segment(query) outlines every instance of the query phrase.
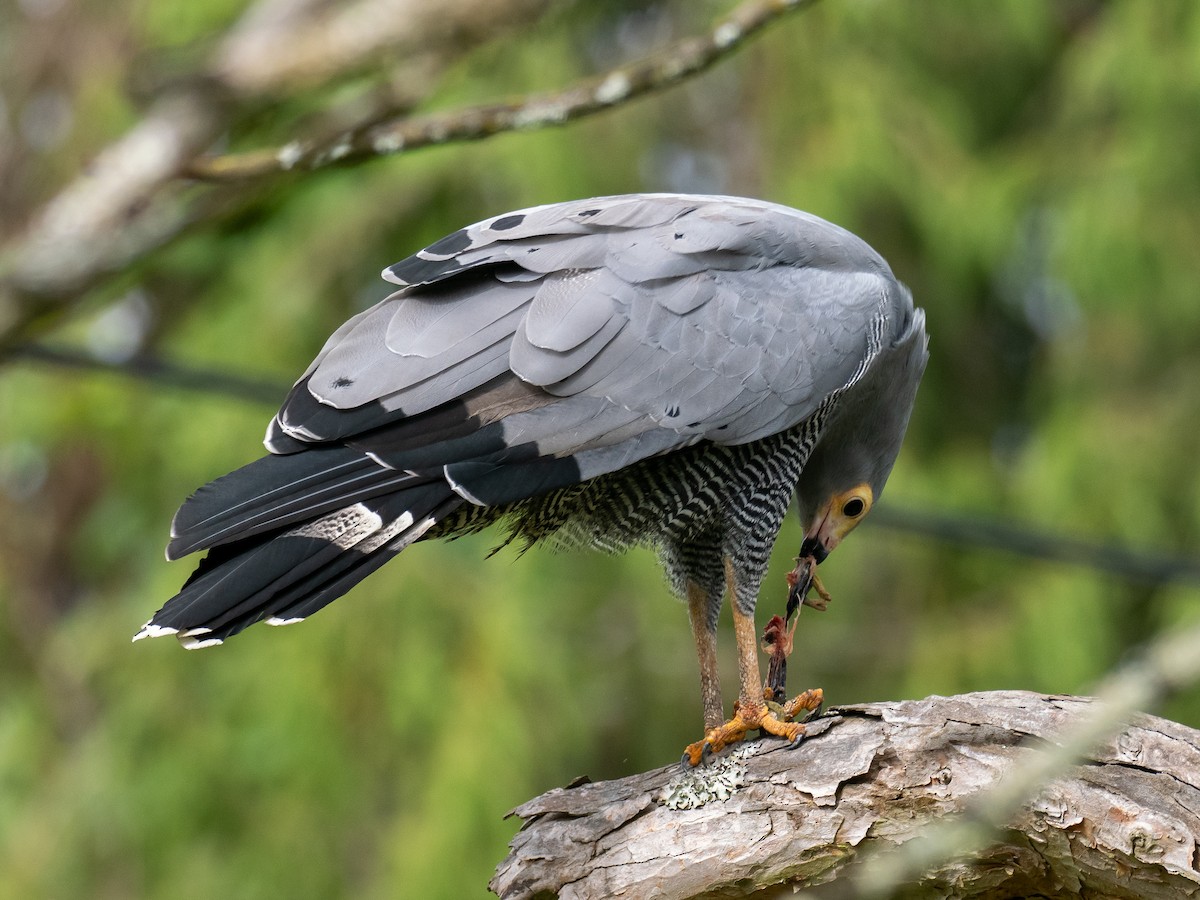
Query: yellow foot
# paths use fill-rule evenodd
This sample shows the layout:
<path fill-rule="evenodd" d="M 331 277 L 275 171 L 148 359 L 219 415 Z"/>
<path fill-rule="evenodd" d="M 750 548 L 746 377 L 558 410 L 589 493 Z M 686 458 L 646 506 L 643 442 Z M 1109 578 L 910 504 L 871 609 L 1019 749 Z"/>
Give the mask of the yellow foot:
<path fill-rule="evenodd" d="M 802 713 L 813 713 L 821 707 L 824 695 L 820 688 L 806 691 L 785 704 L 765 703 L 744 704 L 739 701 L 734 704 L 734 717 L 727 722 L 708 731 L 702 740 L 689 745 L 685 750 L 682 762 L 686 765 L 697 766 L 709 754 L 718 752 L 730 744 L 744 740 L 748 732 L 755 730 L 787 739 L 790 743 L 798 743 L 805 732 L 804 724 L 792 720 Z"/>

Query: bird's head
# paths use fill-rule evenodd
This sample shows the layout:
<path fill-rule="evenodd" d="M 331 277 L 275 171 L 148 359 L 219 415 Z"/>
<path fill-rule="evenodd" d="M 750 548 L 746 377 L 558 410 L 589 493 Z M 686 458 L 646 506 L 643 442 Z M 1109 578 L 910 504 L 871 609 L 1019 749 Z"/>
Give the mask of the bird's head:
<path fill-rule="evenodd" d="M 907 417 L 900 423 L 882 421 L 874 416 L 874 429 L 861 419 L 854 418 L 854 410 L 842 410 L 826 428 L 808 460 L 798 484 L 797 493 L 802 524 L 805 536 L 800 551 L 800 558 L 811 557 L 820 564 L 868 514 L 881 493 L 897 454 Z M 885 441 L 885 433 L 893 435 L 898 427 L 900 436 Z"/>
<path fill-rule="evenodd" d="M 811 556 L 820 564 L 842 539 L 864 519 L 874 502 L 874 492 L 869 482 L 863 482 L 831 496 L 806 515 L 802 510 L 802 521 L 805 525 L 805 536 L 799 553 L 802 558 Z"/>
<path fill-rule="evenodd" d="M 847 390 L 833 409 L 805 466 L 796 488 L 805 536 L 799 556 L 812 558 L 819 564 L 867 515 L 882 493 L 902 443 L 928 354 L 923 315 L 919 309 L 907 321 L 899 339 L 881 353 L 860 380 Z"/>

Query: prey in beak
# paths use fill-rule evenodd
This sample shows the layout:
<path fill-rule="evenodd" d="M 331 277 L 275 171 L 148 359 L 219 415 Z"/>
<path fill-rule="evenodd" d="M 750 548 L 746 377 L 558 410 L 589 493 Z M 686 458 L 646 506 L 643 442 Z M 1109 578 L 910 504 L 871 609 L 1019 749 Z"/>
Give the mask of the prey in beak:
<path fill-rule="evenodd" d="M 798 620 L 798 610 L 801 605 L 824 611 L 832 599 L 817 575 L 817 567 L 841 541 L 866 515 L 873 503 L 873 491 L 868 484 L 862 483 L 846 491 L 836 494 L 821 506 L 808 528 L 793 570 L 786 576 L 789 588 L 784 618 L 774 616 L 763 633 L 763 649 L 769 656 L 771 663 L 764 689 L 768 698 L 778 699 L 786 696 L 786 660 L 792 651 L 794 633 Z M 817 597 L 808 596 L 814 589 Z"/>
<path fill-rule="evenodd" d="M 851 531 L 859 524 L 873 505 L 874 493 L 870 485 L 864 482 L 834 495 L 821 505 L 806 530 L 796 562 L 798 566 L 788 575 L 789 591 L 785 620 L 790 620 L 795 609 L 801 603 L 823 611 L 831 599 L 816 574 L 816 568 L 844 538 Z M 815 588 L 819 599 L 808 599 L 809 588 Z"/>

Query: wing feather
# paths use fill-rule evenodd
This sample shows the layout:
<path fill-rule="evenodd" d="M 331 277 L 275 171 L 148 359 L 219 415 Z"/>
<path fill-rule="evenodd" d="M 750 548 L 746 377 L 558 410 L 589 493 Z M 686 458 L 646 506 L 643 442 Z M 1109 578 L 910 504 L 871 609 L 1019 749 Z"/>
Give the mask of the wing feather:
<path fill-rule="evenodd" d="M 590 286 L 596 279 L 596 270 L 572 270 L 550 276 L 543 281 L 524 320 L 521 335 L 531 346 L 544 350 L 568 353 L 597 333 L 609 322 L 615 311 L 612 299 L 604 294 L 592 290 Z"/>
<path fill-rule="evenodd" d="M 446 237 L 384 272 L 401 290 L 337 331 L 281 410 L 269 439 L 289 453 L 297 442 L 349 440 L 397 466 L 408 460 L 463 467 L 476 454 L 490 466 L 533 465 L 527 454 L 588 460 L 589 472 L 629 457 L 604 451 L 628 443 L 626 453 L 667 452 L 700 439 L 739 444 L 799 423 L 854 373 L 867 351 L 864 335 L 872 318 L 886 314 L 891 274 L 883 260 L 853 235 L 812 216 L 758 201 L 685 195 L 632 195 L 537 207 L 483 221 Z M 547 400 L 534 409 L 517 409 L 489 424 L 454 425 L 462 431 L 424 442 L 405 422 L 441 409 L 451 409 L 494 380 L 515 377 Z"/>

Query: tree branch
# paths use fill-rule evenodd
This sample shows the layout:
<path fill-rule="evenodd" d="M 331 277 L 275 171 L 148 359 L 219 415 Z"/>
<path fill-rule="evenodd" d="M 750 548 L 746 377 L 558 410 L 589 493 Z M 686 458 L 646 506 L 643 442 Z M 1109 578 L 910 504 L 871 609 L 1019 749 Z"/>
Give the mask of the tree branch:
<path fill-rule="evenodd" d="M 879 526 L 944 541 L 973 546 L 986 546 L 1029 558 L 1063 562 L 1095 569 L 1129 581 L 1149 584 L 1200 583 L 1200 560 L 1193 557 L 1175 556 L 1132 549 L 1115 543 L 1103 543 L 1030 527 L 970 516 L 959 513 L 903 508 L 884 502 L 873 510 L 869 519 L 870 527 Z"/>
<path fill-rule="evenodd" d="M 920 877 L 922 873 L 984 847 L 1023 805 L 1077 763 L 1089 759 L 1095 747 L 1102 746 L 1128 722 L 1136 720 L 1136 710 L 1151 708 L 1200 679 L 1200 656 L 1194 650 L 1200 640 L 1200 626 L 1162 633 L 1143 652 L 1108 676 L 1098 687 L 1096 698 L 1067 728 L 1053 732 L 1054 749 L 1038 753 L 968 803 L 962 820 L 946 820 L 933 825 L 897 854 L 869 859 L 854 880 L 853 897 L 863 899 L 888 897 L 897 885 Z M 1193 761 L 1187 778 L 1200 778 Z M 1200 831 L 1193 829 L 1191 834 L 1200 841 Z M 1130 762 L 1140 762 L 1140 750 Z M 1200 863 L 1193 855 L 1193 865 Z"/>
<path fill-rule="evenodd" d="M 890 871 L 886 889 L 869 893 L 854 861 L 863 855 L 884 862 L 928 830 L 930 822 L 974 809 L 989 787 L 1021 773 L 1045 755 L 1041 748 L 1095 717 L 1096 704 L 1087 700 L 1010 691 L 846 707 L 817 722 L 803 745 L 791 750 L 778 741 L 760 741 L 695 773 L 683 773 L 675 766 L 615 781 L 550 791 L 513 811 L 525 821 L 490 886 L 502 899 L 564 895 L 579 900 L 597 897 L 787 896 L 805 887 L 809 896 L 1013 897 L 1042 896 L 1188 897 L 1200 895 L 1200 731 L 1139 714 L 1118 735 L 1093 746 L 1080 765 L 1056 777 L 1005 818 L 1006 830 L 981 843 L 968 860 L 925 859 L 934 869 Z M 989 823 L 970 812 L 956 819 L 975 834 Z"/>
<path fill-rule="evenodd" d="M 206 158 L 197 156 L 241 115 L 287 89 L 305 88 L 308 81 L 286 59 L 301 38 L 314 53 L 328 51 L 317 69 L 332 79 L 378 59 L 383 49 L 420 44 L 413 28 L 390 27 L 371 12 L 386 13 L 394 26 L 413 5 L 403 0 L 367 0 L 336 10 L 324 4 L 260 0 L 221 43 L 204 72 L 154 103 L 140 124 L 99 154 L 92 168 L 52 199 L 19 237 L 0 249 L 0 351 L 13 345 L 37 322 L 200 224 L 213 222 L 246 205 L 246 180 L 264 183 L 286 172 L 348 165 L 429 145 L 484 138 L 500 132 L 553 126 L 616 106 L 704 71 L 782 15 L 810 5 L 815 0 L 745 0 L 705 36 L 679 41 L 662 52 L 561 91 L 518 101 L 378 123 L 377 113 L 330 138 L 301 137 L 279 148 Z M 414 16 L 413 21 L 451 34 L 468 33 L 477 43 L 485 34 L 471 23 L 481 15 L 475 0 L 460 0 L 451 11 L 438 7 L 438 17 Z M 375 30 L 356 57 L 346 36 L 366 23 Z M 542 9 L 541 0 L 509 0 L 532 16 Z M 486 21 L 492 21 L 501 5 L 492 1 Z M 339 36 L 338 41 L 316 39 L 322 34 Z"/>
<path fill-rule="evenodd" d="M 11 359 L 62 368 L 121 376 L 156 385 L 226 396 L 243 401 L 272 406 L 277 406 L 287 394 L 288 386 L 281 382 L 232 374 L 216 369 L 190 366 L 142 353 L 121 361 L 105 360 L 75 348 L 50 346 L 43 344 L 19 344 L 9 349 Z"/>
<path fill-rule="evenodd" d="M 23 232 L 0 249 L 0 350 L 11 346 L 39 320 L 63 308 L 198 225 L 218 221 L 254 201 L 244 185 L 200 186 L 186 174 L 187 164 L 250 111 L 276 99 L 283 90 L 309 87 L 279 60 L 296 50 L 286 39 L 368 23 L 376 33 L 355 58 L 346 44 L 320 69 L 329 79 L 355 70 L 383 48 L 419 47 L 421 60 L 440 52 L 439 68 L 447 67 L 465 47 L 491 37 L 487 24 L 506 14 L 513 21 L 541 13 L 545 0 L 493 0 L 483 13 L 479 0 L 462 0 L 437 6 L 438 17 L 409 15 L 414 5 L 406 0 L 366 0 L 340 5 L 330 14 L 328 5 L 301 0 L 259 0 L 217 45 L 210 59 L 199 72 L 181 80 L 152 103 L 140 122 L 100 153 L 88 169 L 51 199 L 31 220 Z M 437 33 L 417 33 L 414 28 L 432 29 L 436 20 Z"/>
<path fill-rule="evenodd" d="M 330 4 L 322 0 L 259 0 L 223 39 L 211 64 L 214 73 L 244 96 L 280 96 L 311 87 L 320 87 L 357 73 L 380 67 L 390 59 L 410 60 L 433 52 L 443 56 L 448 46 L 459 48 L 474 46 L 537 18 L 550 6 L 550 0 L 445 0 L 433 4 L 425 0 L 355 0 Z"/>
<path fill-rule="evenodd" d="M 789 12 L 811 5 L 816 0 L 746 0 L 702 36 L 685 38 L 644 59 L 582 81 L 563 90 L 533 95 L 511 103 L 491 104 L 419 116 L 405 117 L 351 129 L 318 139 L 301 137 L 280 147 L 195 159 L 185 173 L 200 180 L 220 181 L 256 178 L 293 170 L 311 170 L 359 163 L 365 160 L 436 145 L 482 139 L 503 132 L 562 125 L 668 87 L 701 72 L 739 48 L 746 40 Z"/>

